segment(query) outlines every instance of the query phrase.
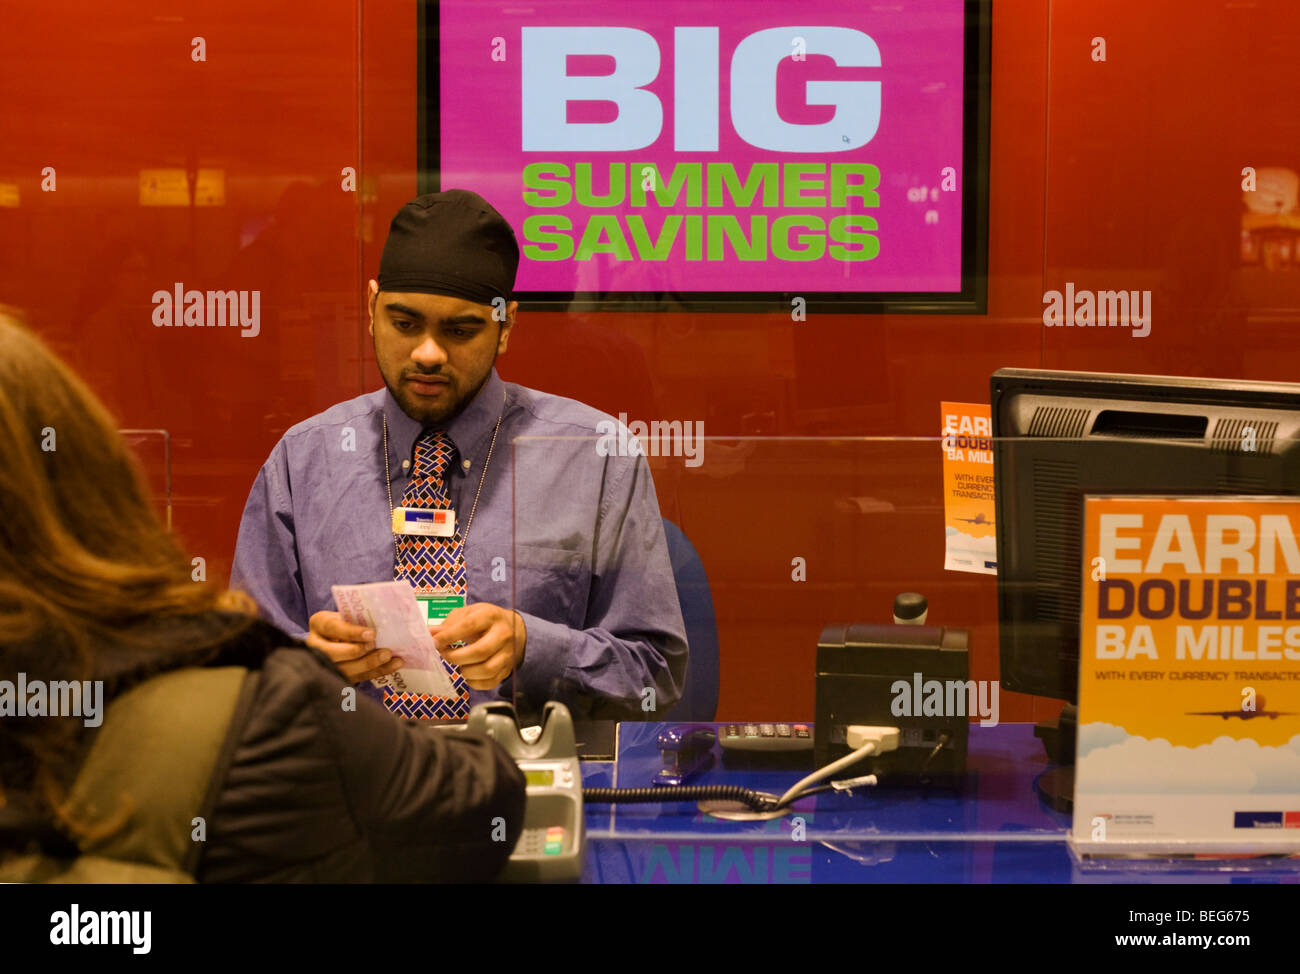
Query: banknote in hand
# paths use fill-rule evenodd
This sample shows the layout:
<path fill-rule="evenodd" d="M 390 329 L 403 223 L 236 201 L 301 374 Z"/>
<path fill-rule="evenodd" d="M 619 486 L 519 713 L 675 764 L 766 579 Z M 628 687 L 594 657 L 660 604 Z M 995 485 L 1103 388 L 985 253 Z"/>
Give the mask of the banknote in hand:
<path fill-rule="evenodd" d="M 332 592 L 340 614 L 348 623 L 367 626 L 375 631 L 375 646 L 391 651 L 403 660 L 403 669 L 373 682 L 379 686 L 391 686 L 405 692 L 451 697 L 456 696 L 441 656 L 429 631 L 425 615 L 415 597 L 413 588 L 406 579 L 357 585 L 333 585 Z"/>

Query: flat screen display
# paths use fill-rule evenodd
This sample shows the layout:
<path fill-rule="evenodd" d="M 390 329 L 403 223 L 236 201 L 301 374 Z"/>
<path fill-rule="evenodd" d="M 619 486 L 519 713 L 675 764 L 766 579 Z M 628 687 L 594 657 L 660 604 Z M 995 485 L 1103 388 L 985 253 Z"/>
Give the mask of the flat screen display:
<path fill-rule="evenodd" d="M 525 306 L 595 309 L 730 310 L 806 309 L 983 312 L 986 251 L 987 5 L 969 0 L 893 0 L 883 3 L 660 0 L 654 4 L 444 0 L 421 8 L 420 192 L 463 187 L 481 194 L 510 220 L 522 247 L 516 294 Z"/>

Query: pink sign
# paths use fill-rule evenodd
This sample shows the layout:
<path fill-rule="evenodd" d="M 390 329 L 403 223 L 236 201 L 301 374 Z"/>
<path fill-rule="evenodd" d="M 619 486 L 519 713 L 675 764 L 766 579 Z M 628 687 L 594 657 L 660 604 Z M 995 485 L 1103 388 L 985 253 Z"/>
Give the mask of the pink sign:
<path fill-rule="evenodd" d="M 961 288 L 962 157 L 964 3 L 960 0 L 895 0 L 889 3 L 658 0 L 652 4 L 444 0 L 440 5 L 440 187 L 473 189 L 499 209 L 513 225 L 523 250 L 516 289 L 541 292 L 958 292 Z"/>

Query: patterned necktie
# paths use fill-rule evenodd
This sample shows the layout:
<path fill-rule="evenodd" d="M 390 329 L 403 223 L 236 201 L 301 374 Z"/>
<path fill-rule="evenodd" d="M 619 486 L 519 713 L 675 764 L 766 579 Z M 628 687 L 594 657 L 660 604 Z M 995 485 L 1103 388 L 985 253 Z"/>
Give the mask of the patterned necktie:
<path fill-rule="evenodd" d="M 433 591 L 467 595 L 463 540 L 457 523 L 457 532 L 451 537 L 397 535 L 394 578 L 407 578 L 418 592 Z M 411 476 L 402 500 L 402 507 L 452 510 L 444 477 L 455 449 L 443 431 L 426 432 L 417 442 Z M 389 688 L 384 688 L 384 702 L 389 709 L 405 717 L 431 719 L 462 719 L 469 713 L 468 687 L 458 668 L 443 660 L 458 697 L 446 698 L 423 694 L 395 693 Z"/>

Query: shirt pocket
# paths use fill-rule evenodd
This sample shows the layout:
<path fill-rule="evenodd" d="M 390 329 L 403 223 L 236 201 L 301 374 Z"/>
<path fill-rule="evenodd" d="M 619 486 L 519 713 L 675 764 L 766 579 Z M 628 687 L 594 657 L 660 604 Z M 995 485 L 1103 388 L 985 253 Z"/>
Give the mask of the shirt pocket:
<path fill-rule="evenodd" d="M 590 581 L 581 552 L 560 548 L 531 545 L 516 545 L 515 550 L 515 610 L 577 629 L 585 628 L 585 623 Z"/>

